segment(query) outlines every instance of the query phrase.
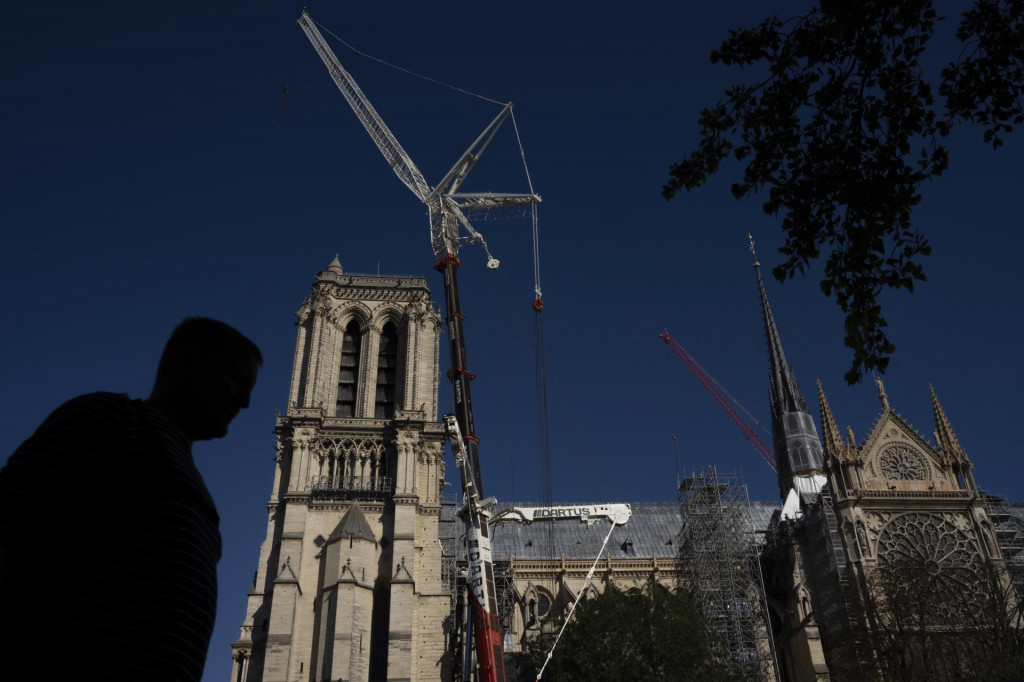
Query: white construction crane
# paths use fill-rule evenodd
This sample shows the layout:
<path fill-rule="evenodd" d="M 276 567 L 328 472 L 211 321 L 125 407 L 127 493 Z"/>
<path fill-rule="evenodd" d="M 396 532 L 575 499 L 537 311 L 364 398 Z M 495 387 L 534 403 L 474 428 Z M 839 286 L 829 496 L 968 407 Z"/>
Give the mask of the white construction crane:
<path fill-rule="evenodd" d="M 459 193 L 460 188 L 501 125 L 510 116 L 513 105 L 508 102 L 436 186 L 431 186 L 348 72 L 343 68 L 307 12 L 303 10 L 298 23 L 323 61 L 336 85 L 397 176 L 428 208 L 431 245 L 436 259 L 435 268 L 443 274 L 451 367 L 449 376 L 452 383 L 455 413 L 449 433 L 457 433 L 457 443 L 451 443 L 461 464 L 463 490 L 472 523 L 468 524 L 467 555 L 470 559 L 472 619 L 481 682 L 505 682 L 501 631 L 496 607 L 493 575 L 488 542 L 487 514 L 478 502 L 483 495 L 470 385 L 474 375 L 468 372 L 457 281 L 458 251 L 463 243 L 478 243 L 484 248 L 490 269 L 497 268 L 499 263 L 490 253 L 483 238 L 470 223 L 466 213 L 527 209 L 541 201 L 537 194 Z M 539 281 L 535 286 L 539 302 Z"/>
<path fill-rule="evenodd" d="M 524 208 L 541 201 L 537 194 L 497 193 L 460 193 L 459 189 L 500 127 L 513 109 L 512 102 L 505 104 L 501 111 L 462 155 L 437 185 L 432 188 L 351 76 L 342 66 L 316 27 L 307 12 L 303 11 L 298 23 L 327 67 L 332 78 L 362 124 L 400 180 L 429 208 L 431 246 L 439 262 L 449 256 L 456 256 L 461 243 L 479 243 L 488 255 L 488 267 L 497 269 L 499 261 L 491 256 L 483 237 L 474 229 L 464 211 L 472 212 Z M 459 225 L 463 226 L 468 236 L 460 236 Z"/>

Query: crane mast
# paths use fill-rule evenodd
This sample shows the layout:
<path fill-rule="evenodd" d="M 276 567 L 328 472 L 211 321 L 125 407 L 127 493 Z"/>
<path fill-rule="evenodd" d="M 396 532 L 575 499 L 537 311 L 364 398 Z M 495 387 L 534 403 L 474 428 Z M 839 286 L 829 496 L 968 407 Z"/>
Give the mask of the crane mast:
<path fill-rule="evenodd" d="M 490 557 L 487 509 L 482 502 L 483 490 L 470 384 L 474 376 L 468 370 L 464 333 L 464 318 L 460 305 L 457 273 L 460 244 L 481 244 L 488 258 L 487 267 L 496 268 L 500 264 L 490 253 L 483 238 L 470 223 L 467 213 L 486 212 L 490 210 L 525 209 L 541 201 L 536 194 L 492 193 L 462 193 L 460 188 L 501 125 L 511 114 L 513 104 L 508 102 L 435 187 L 431 186 L 351 76 L 342 66 L 307 13 L 303 12 L 297 22 L 326 66 L 330 75 L 363 126 L 398 177 L 428 209 L 431 245 L 436 261 L 434 266 L 444 277 L 445 323 L 448 330 L 451 368 L 448 375 L 452 385 L 455 414 L 445 424 L 460 470 L 468 520 L 466 546 L 469 569 L 469 592 L 480 682 L 505 682 L 502 638 L 496 604 L 493 567 Z"/>

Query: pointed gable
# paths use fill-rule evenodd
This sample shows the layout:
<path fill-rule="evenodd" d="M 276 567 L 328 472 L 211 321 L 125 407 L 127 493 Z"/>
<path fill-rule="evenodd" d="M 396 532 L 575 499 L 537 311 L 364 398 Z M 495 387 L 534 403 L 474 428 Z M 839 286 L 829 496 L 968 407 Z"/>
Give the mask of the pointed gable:
<path fill-rule="evenodd" d="M 281 584 L 294 584 L 301 595 L 301 587 L 298 579 L 290 564 L 290 555 L 282 565 L 280 571 L 274 581 L 274 585 Z"/>
<path fill-rule="evenodd" d="M 822 383 L 819 378 L 816 383 L 818 392 L 819 404 L 824 445 L 824 452 L 826 463 L 830 458 L 844 459 L 847 449 L 843 441 L 834 416 L 823 389 Z"/>
<path fill-rule="evenodd" d="M 396 566 L 396 571 L 391 581 L 392 584 L 410 584 L 415 585 L 415 581 L 406 566 L 405 557 L 402 557 L 400 562 Z"/>
<path fill-rule="evenodd" d="M 351 537 L 363 539 L 376 543 L 377 539 L 365 517 L 365 516 L 358 502 L 355 502 L 346 513 L 329 538 L 328 543 L 341 539 Z"/>
<path fill-rule="evenodd" d="M 909 424 L 888 406 L 881 413 L 860 448 L 860 456 L 865 465 L 865 484 L 868 489 L 929 490 L 951 490 L 959 487 L 952 481 L 942 455 Z"/>

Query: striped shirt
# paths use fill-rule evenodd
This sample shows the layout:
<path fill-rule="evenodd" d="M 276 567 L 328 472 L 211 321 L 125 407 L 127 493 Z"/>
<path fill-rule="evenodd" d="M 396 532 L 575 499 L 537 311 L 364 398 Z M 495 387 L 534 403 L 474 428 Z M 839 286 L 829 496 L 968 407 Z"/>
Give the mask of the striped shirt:
<path fill-rule="evenodd" d="M 216 567 L 221 551 L 218 514 L 193 460 L 189 439 L 171 422 L 141 401 L 109 393 L 95 393 L 71 400 L 58 408 L 14 454 L 0 473 L 0 543 L 8 565 L 0 581 L 0 680 L 55 680 L 84 679 L 195 682 L 201 678 L 214 621 L 216 602 Z"/>

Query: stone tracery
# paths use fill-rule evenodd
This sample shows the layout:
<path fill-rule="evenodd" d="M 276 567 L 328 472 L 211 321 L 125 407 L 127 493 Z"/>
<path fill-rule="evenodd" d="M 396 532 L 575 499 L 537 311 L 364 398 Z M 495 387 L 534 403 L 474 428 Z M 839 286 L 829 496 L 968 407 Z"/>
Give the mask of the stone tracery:
<path fill-rule="evenodd" d="M 982 563 L 974 541 L 946 515 L 923 513 L 907 513 L 896 517 L 881 532 L 878 539 L 878 557 L 888 598 L 896 600 L 896 608 L 919 602 L 922 606 L 926 601 L 939 615 L 950 617 L 956 609 L 981 606 L 975 603 L 982 580 Z M 909 601 L 906 605 L 898 603 L 901 599 Z"/>
<path fill-rule="evenodd" d="M 878 466 L 885 478 L 892 480 L 926 480 L 930 478 L 930 470 L 924 456 L 906 443 L 895 443 L 886 447 L 878 456 Z"/>
<path fill-rule="evenodd" d="M 320 485 L 333 488 L 342 488 L 354 490 L 367 489 L 376 489 L 384 483 L 383 478 L 386 474 L 386 462 L 384 445 L 379 439 L 348 437 L 322 437 L 316 442 L 315 451 L 321 463 Z"/>

